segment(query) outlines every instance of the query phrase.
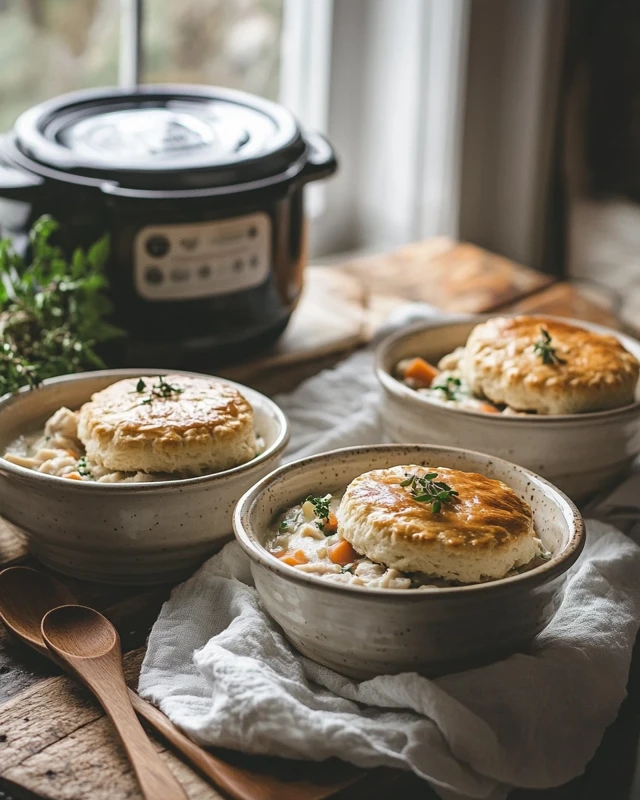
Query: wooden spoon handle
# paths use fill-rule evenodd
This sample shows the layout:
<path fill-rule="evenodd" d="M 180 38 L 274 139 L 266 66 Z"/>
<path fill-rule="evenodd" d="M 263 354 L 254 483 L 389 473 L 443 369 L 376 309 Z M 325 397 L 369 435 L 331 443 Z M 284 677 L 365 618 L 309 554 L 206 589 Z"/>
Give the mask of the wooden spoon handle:
<path fill-rule="evenodd" d="M 195 743 L 184 734 L 158 709 L 138 696 L 133 690 L 129 690 L 130 698 L 134 710 L 152 726 L 205 776 L 211 780 L 233 800 L 323 800 L 332 796 L 342 789 L 362 779 L 364 772 L 341 764 L 339 770 L 327 767 L 323 782 L 300 780 L 284 780 L 267 772 L 260 772 L 237 766 L 224 761 Z"/>
<path fill-rule="evenodd" d="M 119 736 L 133 768 L 145 800 L 188 800 L 186 793 L 152 745 L 133 710 L 121 666 L 119 654 L 112 652 L 92 658 L 79 658 L 55 649 L 56 655 L 94 694 L 111 720 Z"/>

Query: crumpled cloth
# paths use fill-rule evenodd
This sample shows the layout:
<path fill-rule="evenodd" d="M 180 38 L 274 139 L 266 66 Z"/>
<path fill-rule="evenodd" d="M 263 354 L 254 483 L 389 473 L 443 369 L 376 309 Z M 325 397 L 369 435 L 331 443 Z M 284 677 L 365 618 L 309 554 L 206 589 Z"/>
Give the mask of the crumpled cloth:
<path fill-rule="evenodd" d="M 157 704 L 170 719 L 198 743 L 278 756 L 319 760 L 334 756 L 362 767 L 388 766 L 411 770 L 429 782 L 443 798 L 467 797 L 503 800 L 511 787 L 545 788 L 565 783 L 583 771 L 624 698 L 633 644 L 640 624 L 640 547 L 610 525 L 590 520 L 586 548 L 571 572 L 559 612 L 527 651 L 490 665 L 432 680 L 410 673 L 361 681 L 350 680 L 297 654 L 262 608 L 251 579 L 248 559 L 234 541 L 203 565 L 193 577 L 174 590 L 152 630 L 138 685 L 141 696 Z M 289 396 L 276 398 L 293 424 L 288 459 L 338 447 L 382 441 L 376 384 L 370 352 L 361 352 L 331 370 L 314 377 Z M 432 309 L 411 307 L 413 315 L 430 316 Z"/>

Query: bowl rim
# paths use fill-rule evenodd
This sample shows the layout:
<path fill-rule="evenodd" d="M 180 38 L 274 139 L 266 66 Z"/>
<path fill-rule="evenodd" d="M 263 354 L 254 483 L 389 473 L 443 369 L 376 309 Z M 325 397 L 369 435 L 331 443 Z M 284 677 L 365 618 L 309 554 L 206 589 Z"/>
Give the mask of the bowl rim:
<path fill-rule="evenodd" d="M 12 473 L 21 478 L 52 486 L 64 486 L 67 491 L 100 492 L 150 492 L 172 489 L 180 490 L 188 486 L 206 484 L 248 472 L 277 456 L 284 450 L 290 440 L 290 427 L 287 417 L 277 404 L 267 396 L 252 388 L 219 376 L 183 370 L 165 370 L 154 368 L 124 368 L 89 371 L 75 374 L 69 374 L 44 380 L 40 386 L 47 387 L 91 380 L 93 378 L 113 376 L 115 381 L 129 377 L 141 377 L 172 374 L 211 379 L 224 382 L 242 393 L 247 392 L 258 396 L 277 421 L 279 431 L 273 443 L 257 456 L 245 463 L 229 469 L 200 476 L 161 481 L 100 483 L 96 481 L 70 481 L 64 477 L 46 474 L 12 463 L 0 455 L 0 472 Z M 21 402 L 21 398 L 39 390 L 26 386 L 13 393 L 6 394 L 0 398 L 0 419 L 4 407 Z"/>
<path fill-rule="evenodd" d="M 252 562 L 296 583 L 329 591 L 336 591 L 357 596 L 386 598 L 390 601 L 410 600 L 418 602 L 426 598 L 458 597 L 471 594 L 507 591 L 514 586 L 546 582 L 567 571 L 575 562 L 584 548 L 585 540 L 585 523 L 580 511 L 570 498 L 551 483 L 532 471 L 508 461 L 477 451 L 454 447 L 407 443 L 352 446 L 324 452 L 292 461 L 277 468 L 254 485 L 238 500 L 233 513 L 233 528 L 236 539 Z M 565 505 L 565 518 L 570 517 L 573 530 L 565 547 L 561 552 L 539 566 L 520 574 L 485 582 L 449 587 L 439 587 L 428 590 L 378 588 L 328 581 L 311 573 L 305 573 L 283 563 L 269 552 L 245 526 L 261 494 L 272 484 L 288 474 L 335 460 L 344 460 L 345 456 L 357 457 L 374 452 L 412 451 L 416 453 L 435 451 L 477 456 L 519 471 L 544 487 L 558 505 Z"/>
<path fill-rule="evenodd" d="M 405 338 L 420 332 L 468 322 L 480 323 L 496 317 L 529 316 L 543 320 L 547 319 L 566 323 L 595 332 L 615 336 L 626 348 L 626 343 L 631 342 L 640 349 L 640 342 L 627 334 L 595 323 L 548 314 L 497 313 L 482 314 L 463 314 L 447 315 L 417 322 L 390 333 L 381 340 L 376 347 L 374 357 L 374 370 L 379 383 L 385 391 L 424 410 L 436 408 L 447 414 L 463 415 L 475 419 L 481 419 L 487 424 L 524 425 L 561 425 L 594 422 L 618 417 L 635 416 L 640 414 L 640 399 L 630 404 L 613 409 L 573 414 L 551 415 L 518 415 L 488 414 L 477 410 L 459 408 L 436 402 L 410 388 L 397 379 L 386 366 L 391 350 Z"/>

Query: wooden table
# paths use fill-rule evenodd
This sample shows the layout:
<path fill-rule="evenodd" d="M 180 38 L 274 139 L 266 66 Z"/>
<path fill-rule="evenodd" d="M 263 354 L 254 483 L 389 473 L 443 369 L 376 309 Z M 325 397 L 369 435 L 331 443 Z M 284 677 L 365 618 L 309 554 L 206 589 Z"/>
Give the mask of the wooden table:
<path fill-rule="evenodd" d="M 407 247 L 394 253 L 330 268 L 310 270 L 306 295 L 288 332 L 278 345 L 259 359 L 227 370 L 227 374 L 271 393 L 286 390 L 368 341 L 374 328 L 397 306 L 408 299 L 425 301 L 449 311 L 479 312 L 513 308 L 582 317 L 616 326 L 618 321 L 605 309 L 585 299 L 573 288 L 469 245 L 438 239 Z M 140 796 L 130 770 L 102 712 L 88 694 L 42 658 L 15 643 L 0 626 L 0 799 L 47 798 L 54 800 L 136 800 Z M 561 788 L 542 792 L 514 791 L 510 800 L 639 800 L 630 790 L 636 768 L 640 730 L 640 651 L 634 660 L 627 698 L 584 775 Z M 164 586 L 141 590 L 106 587 L 64 579 L 81 601 L 102 610 L 117 625 L 122 639 L 128 680 L 135 686 L 146 637 L 172 587 Z M 426 785 L 409 774 L 379 769 L 363 777 L 361 783 L 335 796 L 344 800 L 382 800 L 402 791 L 404 798 L 435 798 Z M 193 800 L 210 800 L 221 795 L 158 741 L 157 746 Z M 0 567 L 18 563 L 35 564 L 19 535 L 0 522 Z M 294 770 L 323 768 L 273 759 L 273 768 L 287 774 Z"/>

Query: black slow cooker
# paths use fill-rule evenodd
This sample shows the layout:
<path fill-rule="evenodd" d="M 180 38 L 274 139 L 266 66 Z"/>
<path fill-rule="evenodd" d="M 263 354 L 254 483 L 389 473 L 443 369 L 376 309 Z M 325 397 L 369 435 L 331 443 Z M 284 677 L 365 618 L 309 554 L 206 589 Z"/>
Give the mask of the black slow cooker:
<path fill-rule="evenodd" d="M 107 231 L 111 237 L 110 279 L 116 320 L 128 333 L 112 363 L 177 367 L 227 361 L 269 344 L 284 330 L 301 290 L 305 257 L 304 184 L 333 174 L 337 166 L 333 149 L 321 135 L 303 132 L 292 114 L 278 104 L 241 92 L 189 85 L 151 85 L 130 90 L 106 89 L 77 92 L 40 104 L 21 115 L 12 130 L 0 142 L 0 223 L 3 234 L 20 235 L 43 213 L 50 213 L 61 223 L 60 244 L 71 252 L 77 246 L 87 247 Z"/>

